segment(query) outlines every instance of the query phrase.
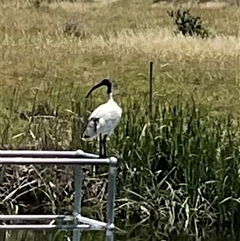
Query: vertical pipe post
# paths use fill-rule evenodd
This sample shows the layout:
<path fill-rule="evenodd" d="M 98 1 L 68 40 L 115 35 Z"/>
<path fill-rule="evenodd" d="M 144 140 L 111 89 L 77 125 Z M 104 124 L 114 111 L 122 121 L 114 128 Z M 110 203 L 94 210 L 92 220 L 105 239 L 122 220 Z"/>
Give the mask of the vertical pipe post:
<path fill-rule="evenodd" d="M 76 216 L 75 223 L 76 226 L 78 223 L 77 215 L 81 213 L 82 195 L 82 188 L 83 176 L 82 167 L 81 165 L 78 165 L 74 166 L 74 187 L 75 191 L 74 202 L 74 212 Z M 73 241 L 80 241 L 81 234 L 79 230 L 73 230 Z"/>
<path fill-rule="evenodd" d="M 152 118 L 152 110 L 153 94 L 153 62 L 150 62 L 150 66 L 149 81 L 149 109 L 150 115 Z"/>
<path fill-rule="evenodd" d="M 107 210 L 107 224 L 106 237 L 106 241 L 113 241 L 114 239 L 114 231 L 115 227 L 114 222 L 114 208 L 116 189 L 116 184 L 117 166 L 117 159 L 113 157 L 109 159 L 111 160 L 109 167 L 109 176 L 108 191 Z"/>

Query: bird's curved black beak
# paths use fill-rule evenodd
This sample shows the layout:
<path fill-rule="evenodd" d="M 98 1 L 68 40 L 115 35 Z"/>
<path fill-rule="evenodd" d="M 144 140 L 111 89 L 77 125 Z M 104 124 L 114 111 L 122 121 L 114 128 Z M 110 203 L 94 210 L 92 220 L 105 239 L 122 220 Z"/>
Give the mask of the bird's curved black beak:
<path fill-rule="evenodd" d="M 103 83 L 100 83 L 92 87 L 88 93 L 87 92 L 86 98 L 88 98 L 91 93 L 92 92 L 96 89 L 104 85 Z"/>
<path fill-rule="evenodd" d="M 112 90 L 112 85 L 109 79 L 104 79 L 98 84 L 97 84 L 91 88 L 89 92 L 87 93 L 86 98 L 88 98 L 91 93 L 92 92 L 98 88 L 100 88 L 102 86 L 107 86 L 108 90 L 107 88 L 107 93 L 110 94 Z"/>

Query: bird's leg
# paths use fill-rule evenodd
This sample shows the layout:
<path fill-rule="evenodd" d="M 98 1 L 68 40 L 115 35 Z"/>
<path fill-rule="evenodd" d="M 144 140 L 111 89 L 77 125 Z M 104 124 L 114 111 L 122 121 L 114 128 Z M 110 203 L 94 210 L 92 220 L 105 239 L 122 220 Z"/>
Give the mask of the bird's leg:
<path fill-rule="evenodd" d="M 103 158 L 103 145 L 102 134 L 100 134 L 99 137 L 100 141 L 99 142 L 99 149 L 100 153 L 99 154 L 99 158 Z"/>
<path fill-rule="evenodd" d="M 103 140 L 103 154 L 104 158 L 107 158 L 107 154 L 106 143 L 107 135 L 104 135 Z"/>

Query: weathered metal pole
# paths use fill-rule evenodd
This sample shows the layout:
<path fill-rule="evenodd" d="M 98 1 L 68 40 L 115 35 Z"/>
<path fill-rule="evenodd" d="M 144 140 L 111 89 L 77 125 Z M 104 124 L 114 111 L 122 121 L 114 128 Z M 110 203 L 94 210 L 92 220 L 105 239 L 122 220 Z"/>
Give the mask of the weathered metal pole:
<path fill-rule="evenodd" d="M 76 216 L 75 223 L 76 227 L 78 224 L 78 218 L 77 218 L 79 214 L 81 214 L 82 195 L 82 188 L 83 176 L 82 167 L 81 165 L 77 165 L 75 166 L 74 167 L 74 187 L 75 191 L 74 204 L 74 212 Z M 79 230 L 73 230 L 73 241 L 80 241 L 81 234 Z"/>
<path fill-rule="evenodd" d="M 106 241 L 113 241 L 114 239 L 114 233 L 115 229 L 114 220 L 114 208 L 116 189 L 116 184 L 117 166 L 117 160 L 114 156 L 110 158 L 109 173 L 108 194 L 107 211 L 107 224 L 106 237 Z"/>
<path fill-rule="evenodd" d="M 153 97 L 153 62 L 150 62 L 149 77 L 149 109 L 150 115 L 152 118 L 152 113 Z"/>

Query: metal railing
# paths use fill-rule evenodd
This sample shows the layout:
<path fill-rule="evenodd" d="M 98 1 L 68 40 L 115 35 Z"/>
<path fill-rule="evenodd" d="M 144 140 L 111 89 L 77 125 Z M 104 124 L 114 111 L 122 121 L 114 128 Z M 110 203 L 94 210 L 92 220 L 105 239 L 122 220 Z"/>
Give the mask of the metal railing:
<path fill-rule="evenodd" d="M 74 165 L 74 187 L 75 191 L 74 202 L 74 214 L 72 215 L 0 215 L 0 221 L 15 220 L 36 220 L 61 220 L 61 222 L 72 222 L 72 224 L 59 225 L 33 224 L 0 224 L 0 230 L 22 230 L 26 229 L 31 230 L 37 230 L 41 229 L 50 230 L 73 230 L 73 234 L 72 241 L 80 241 L 81 235 L 81 231 L 86 230 L 99 230 L 106 231 L 106 241 L 114 241 L 114 232 L 115 228 L 114 221 L 114 208 L 116 185 L 117 159 L 114 157 L 103 159 L 98 159 L 97 155 L 84 152 L 82 150 L 72 151 L 39 151 L 17 150 L 12 151 L 10 150 L 0 150 L 0 166 L 13 164 L 20 165 L 43 164 L 45 165 L 50 164 L 57 164 Z M 82 169 L 82 165 L 88 165 L 94 165 L 105 164 L 109 165 L 108 188 L 107 213 L 106 222 L 99 221 L 81 216 L 82 190 L 83 174 Z"/>

